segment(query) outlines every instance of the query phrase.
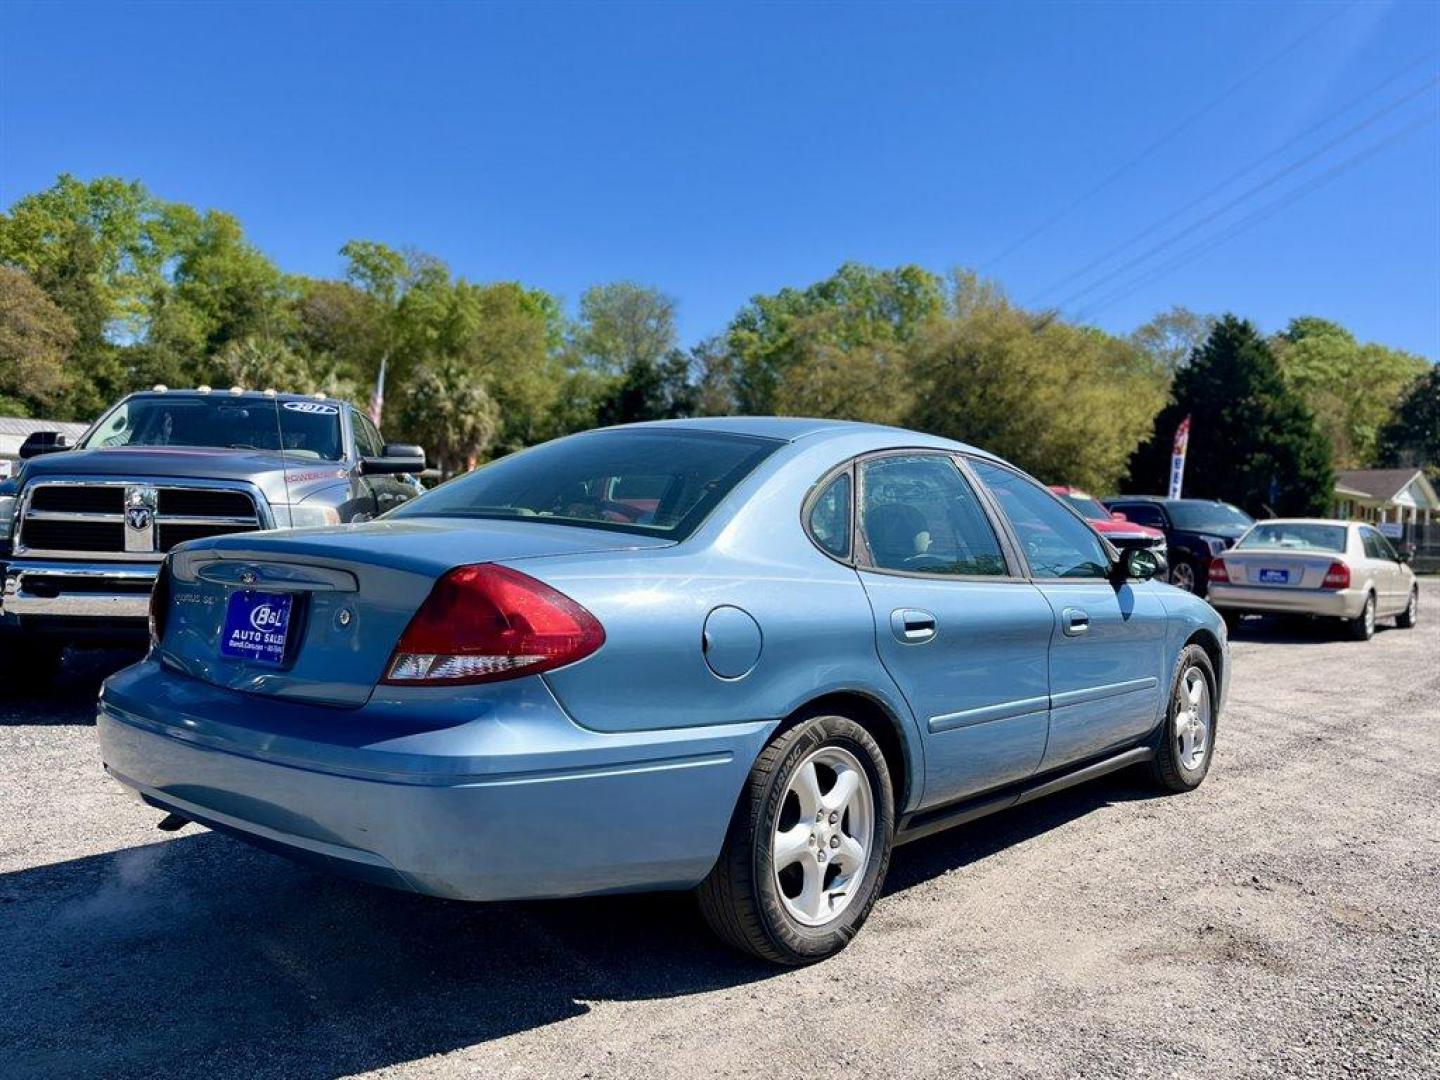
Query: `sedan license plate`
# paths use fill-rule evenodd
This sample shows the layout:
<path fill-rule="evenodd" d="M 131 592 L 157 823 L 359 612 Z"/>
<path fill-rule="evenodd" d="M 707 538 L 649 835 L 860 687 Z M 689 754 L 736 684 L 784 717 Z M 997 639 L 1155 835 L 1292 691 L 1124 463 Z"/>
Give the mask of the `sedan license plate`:
<path fill-rule="evenodd" d="M 1289 571 L 1284 569 L 1268 569 L 1262 568 L 1259 572 L 1259 581 L 1263 584 L 1284 584 L 1289 582 Z"/>
<path fill-rule="evenodd" d="M 250 660 L 258 663 L 275 666 L 283 665 L 293 602 L 293 595 L 243 591 L 232 594 L 229 600 L 220 643 L 221 656 Z"/>

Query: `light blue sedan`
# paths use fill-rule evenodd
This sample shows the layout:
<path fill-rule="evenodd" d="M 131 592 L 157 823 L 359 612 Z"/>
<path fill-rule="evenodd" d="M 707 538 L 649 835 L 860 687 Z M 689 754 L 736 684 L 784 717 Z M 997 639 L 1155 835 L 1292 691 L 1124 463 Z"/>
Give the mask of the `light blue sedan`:
<path fill-rule="evenodd" d="M 155 589 L 150 655 L 105 683 L 98 711 L 105 769 L 178 826 L 194 821 L 290 856 L 385 885 L 447 897 L 488 900 L 693 888 L 712 927 L 732 944 L 779 963 L 807 963 L 835 953 L 857 933 L 880 892 L 894 845 L 1128 766 L 1144 765 L 1168 791 L 1191 791 L 1208 773 L 1229 667 L 1223 620 L 1203 601 L 1152 580 L 1155 556 L 1140 550 L 1121 557 L 1046 488 L 984 451 L 915 432 L 835 421 L 735 418 L 635 425 L 575 435 L 499 460 L 367 525 L 222 537 L 184 545 L 169 558 Z"/>

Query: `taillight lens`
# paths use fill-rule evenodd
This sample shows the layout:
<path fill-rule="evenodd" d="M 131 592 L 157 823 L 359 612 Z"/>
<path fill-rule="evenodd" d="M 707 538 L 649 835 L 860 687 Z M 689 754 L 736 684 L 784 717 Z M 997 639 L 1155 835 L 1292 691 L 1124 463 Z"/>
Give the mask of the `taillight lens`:
<path fill-rule="evenodd" d="M 151 593 L 148 614 L 148 624 L 151 649 L 157 648 L 163 640 L 170 602 L 170 564 L 167 558 L 160 566 Z"/>
<path fill-rule="evenodd" d="M 1230 583 L 1230 578 L 1227 566 L 1223 559 L 1216 558 L 1211 561 L 1208 572 L 1209 581 L 1213 583 Z"/>
<path fill-rule="evenodd" d="M 450 685 L 488 682 L 537 673 L 574 662 L 596 651 L 605 640 L 601 624 L 579 604 L 546 584 L 519 572 L 490 563 L 453 568 L 440 578 L 403 633 L 388 664 L 383 682 L 392 685 Z"/>
<path fill-rule="evenodd" d="M 1349 588 L 1351 581 L 1351 574 L 1347 565 L 1336 560 L 1331 564 L 1324 577 L 1322 587 L 1328 589 L 1344 589 Z"/>

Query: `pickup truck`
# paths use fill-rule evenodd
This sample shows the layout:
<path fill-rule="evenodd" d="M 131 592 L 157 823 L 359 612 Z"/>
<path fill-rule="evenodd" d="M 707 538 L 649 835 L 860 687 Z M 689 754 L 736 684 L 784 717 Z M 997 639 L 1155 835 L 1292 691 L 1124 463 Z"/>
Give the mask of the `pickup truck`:
<path fill-rule="evenodd" d="M 418 446 L 385 443 L 371 418 L 347 402 L 326 397 L 253 391 L 170 390 L 160 387 L 124 397 L 69 447 L 63 439 L 27 441 L 18 475 L 0 482 L 0 667 L 34 678 L 51 672 L 66 644 L 144 641 L 151 587 L 162 559 L 177 543 L 226 533 L 365 521 L 409 500 L 422 490 L 414 476 L 425 469 L 424 453 Z"/>

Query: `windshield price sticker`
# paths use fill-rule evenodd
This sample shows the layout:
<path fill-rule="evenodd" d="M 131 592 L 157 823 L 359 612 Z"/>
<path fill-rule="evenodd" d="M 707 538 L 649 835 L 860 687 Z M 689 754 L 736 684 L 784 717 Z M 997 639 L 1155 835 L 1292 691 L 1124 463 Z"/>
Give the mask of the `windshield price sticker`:
<path fill-rule="evenodd" d="M 282 402 L 282 407 L 289 411 L 313 415 L 322 415 L 327 416 L 338 415 L 339 410 L 337 406 L 319 402 L 293 401 Z"/>

